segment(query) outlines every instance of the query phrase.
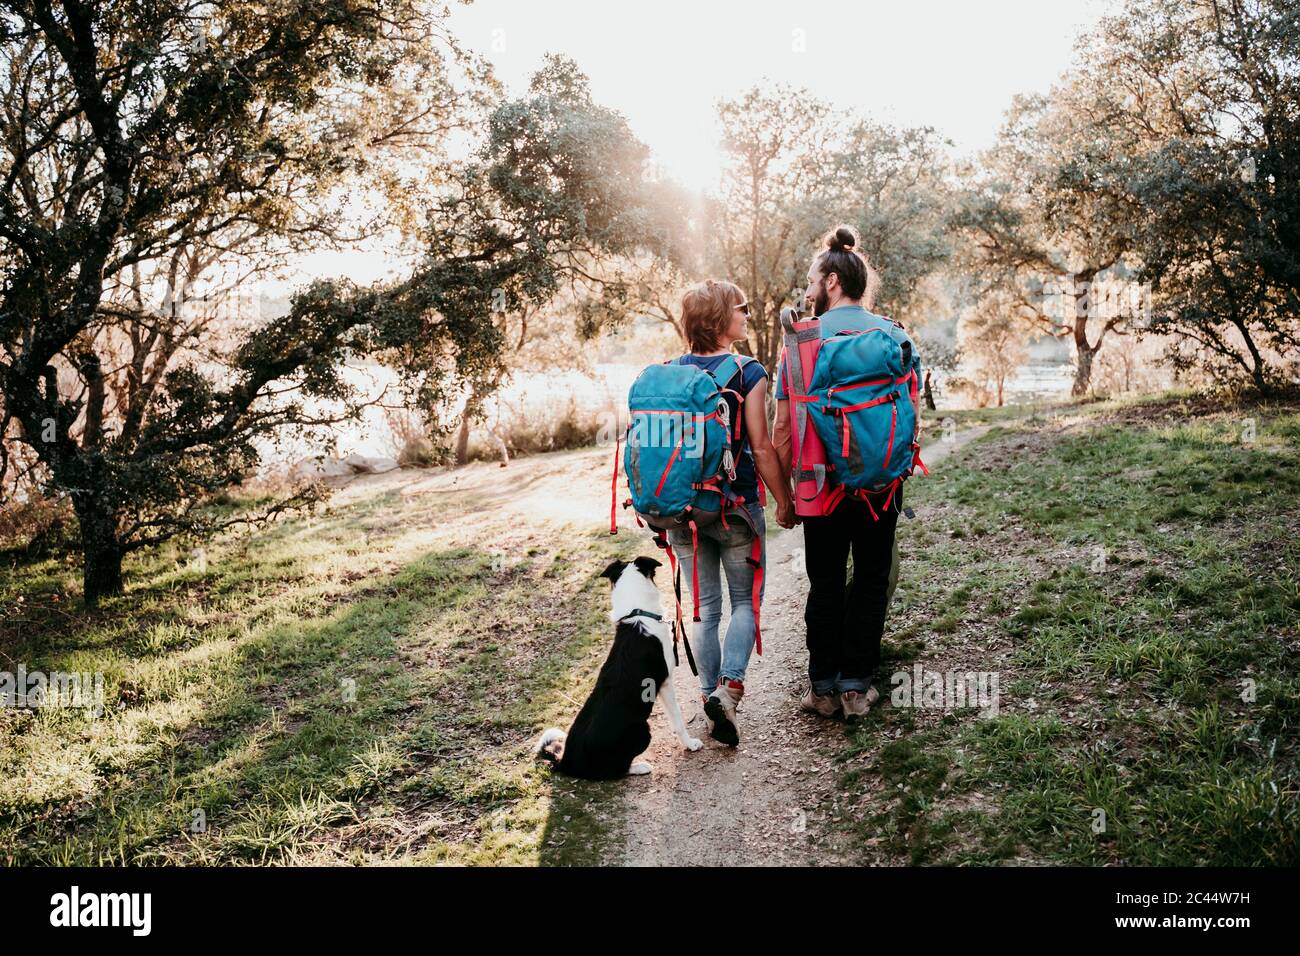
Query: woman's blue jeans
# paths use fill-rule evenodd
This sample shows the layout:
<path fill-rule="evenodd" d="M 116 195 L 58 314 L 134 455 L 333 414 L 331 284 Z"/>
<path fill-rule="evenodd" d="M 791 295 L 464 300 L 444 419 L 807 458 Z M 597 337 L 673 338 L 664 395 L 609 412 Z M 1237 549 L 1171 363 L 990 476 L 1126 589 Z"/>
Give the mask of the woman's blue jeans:
<path fill-rule="evenodd" d="M 698 529 L 698 569 L 700 622 L 694 624 L 692 645 L 703 695 L 710 695 L 722 678 L 743 682 L 755 641 L 756 631 L 752 600 L 755 569 L 749 562 L 753 545 L 753 533 L 749 524 L 739 517 L 730 517 L 727 529 L 718 521 Z M 691 613 L 685 594 L 691 587 L 693 562 L 691 533 L 688 528 L 672 530 L 668 537 L 682 570 L 684 611 Z M 722 607 L 722 576 L 725 572 L 731 615 L 725 638 L 721 644 L 718 636 Z M 761 539 L 765 538 L 765 517 L 760 504 L 753 502 L 744 506 L 753 520 Z M 761 560 L 765 563 L 765 540 Z"/>

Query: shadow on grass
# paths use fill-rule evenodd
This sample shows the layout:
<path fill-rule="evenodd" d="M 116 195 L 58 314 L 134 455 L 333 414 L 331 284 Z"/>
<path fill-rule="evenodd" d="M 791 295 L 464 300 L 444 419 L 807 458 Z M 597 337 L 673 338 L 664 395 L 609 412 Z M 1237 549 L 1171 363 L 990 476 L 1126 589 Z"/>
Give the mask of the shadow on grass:
<path fill-rule="evenodd" d="M 567 549 L 511 568 L 496 568 L 491 553 L 465 548 L 432 551 L 329 599 L 335 610 L 301 606 L 320 598 L 247 567 L 223 574 L 201 591 L 185 580 L 143 586 L 64 632 L 13 648 L 52 670 L 95 653 L 112 673 L 108 714 L 93 724 L 80 716 L 29 714 L 0 733 L 14 748 L 9 776 L 18 780 L 0 800 L 0 859 L 9 864 L 274 863 L 316 858 L 426 862 L 535 862 L 540 830 L 542 862 L 586 862 L 609 832 L 584 826 L 584 797 L 530 764 L 527 746 L 540 726 L 569 705 L 565 695 L 598 630 L 589 626 L 599 604 L 585 593 L 596 581 L 584 570 L 607 545 L 579 540 Z M 236 619 L 179 640 L 175 649 L 125 639 L 129 631 L 176 619 L 196 595 L 237 599 L 241 587 L 271 591 L 230 612 Z"/>

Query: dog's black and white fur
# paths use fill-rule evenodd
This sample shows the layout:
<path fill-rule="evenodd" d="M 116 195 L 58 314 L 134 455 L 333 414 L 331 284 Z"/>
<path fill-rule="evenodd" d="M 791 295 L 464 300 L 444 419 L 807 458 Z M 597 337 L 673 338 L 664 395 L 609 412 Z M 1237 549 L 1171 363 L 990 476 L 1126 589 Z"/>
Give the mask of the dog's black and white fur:
<path fill-rule="evenodd" d="M 641 556 L 632 562 L 614 561 L 602 574 L 613 583 L 611 621 L 617 622 L 613 646 L 590 695 L 567 734 L 555 727 L 545 731 L 536 748 L 536 758 L 550 761 L 561 772 L 576 777 L 599 780 L 651 773 L 650 764 L 634 760 L 647 749 L 652 739 L 648 720 L 656 696 L 661 698 L 674 732 L 689 751 L 700 750 L 702 742 L 688 734 L 676 697 L 671 676 L 674 661 L 670 621 L 663 620 L 661 598 L 652 576 L 661 562 Z"/>

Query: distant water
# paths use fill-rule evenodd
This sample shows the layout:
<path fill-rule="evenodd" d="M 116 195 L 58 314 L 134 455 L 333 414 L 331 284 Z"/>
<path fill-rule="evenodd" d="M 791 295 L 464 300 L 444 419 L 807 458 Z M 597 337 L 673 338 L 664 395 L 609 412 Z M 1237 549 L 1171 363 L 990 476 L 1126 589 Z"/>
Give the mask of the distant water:
<path fill-rule="evenodd" d="M 562 414 L 571 401 L 579 407 L 599 411 L 622 404 L 641 366 L 625 365 L 597 365 L 593 375 L 575 371 L 521 374 L 487 404 L 485 410 L 487 424 L 519 416 L 545 418 Z M 336 448 L 330 453 L 342 457 L 352 454 L 371 456 L 395 456 L 398 452 L 385 409 L 378 407 L 366 407 L 359 421 L 341 424 L 334 428 Z M 397 374 L 384 366 L 367 364 L 345 368 L 343 377 L 365 398 L 373 400 L 386 393 L 383 404 L 398 405 L 401 401 Z M 271 471 L 321 453 L 321 449 L 301 437 L 285 434 L 275 443 L 260 440 L 257 444 L 264 461 L 264 471 Z M 326 406 L 308 404 L 309 411 L 318 414 L 326 411 Z"/>
<path fill-rule="evenodd" d="M 620 403 L 624 401 L 633 381 L 643 367 L 638 365 L 612 364 L 596 366 L 597 381 L 575 373 L 561 377 L 531 376 L 514 387 L 533 400 L 545 400 L 547 396 L 581 396 L 584 401 L 608 402 L 615 399 Z M 1031 362 L 1021 367 L 1004 388 L 1004 399 L 1008 405 L 1068 397 L 1074 377 L 1073 365 L 1068 362 Z M 932 379 L 941 390 L 949 375 L 937 370 Z M 971 378 L 969 370 L 962 368 L 957 374 Z M 945 403 L 952 407 L 956 399 L 951 399 Z"/>
<path fill-rule="evenodd" d="M 1070 395 L 1074 377 L 1074 366 L 1068 362 L 1049 363 L 1035 362 L 1022 366 L 1004 388 L 1004 400 L 1007 405 L 1024 404 L 1039 401 L 1066 398 Z M 931 379 L 941 391 L 938 403 L 950 407 L 960 407 L 960 401 L 941 393 L 945 382 L 950 376 L 946 373 L 937 370 Z M 962 367 L 956 374 L 970 378 L 970 372 Z"/>
<path fill-rule="evenodd" d="M 487 407 L 488 422 L 522 415 L 542 419 L 563 414 L 571 401 L 581 409 L 600 411 L 622 406 L 633 381 L 644 366 L 620 363 L 595 365 L 592 375 L 575 371 L 519 374 Z M 1069 396 L 1073 376 L 1071 363 L 1035 363 L 1024 365 L 1006 386 L 1006 403 L 1017 404 Z M 391 456 L 398 452 L 383 408 L 366 408 L 360 422 L 341 425 L 335 428 L 337 455 Z M 388 389 L 385 404 L 400 404 L 396 373 L 380 365 L 366 365 L 346 368 L 345 377 L 366 397 L 375 398 Z M 259 443 L 268 470 L 293 463 L 320 450 L 300 438 L 286 434 L 277 445 Z M 935 380 L 942 391 L 946 374 L 936 371 Z M 954 408 L 954 402 L 941 394 L 941 405 Z"/>
<path fill-rule="evenodd" d="M 625 364 L 605 364 L 595 366 L 595 379 L 576 372 L 550 375 L 536 374 L 521 376 L 502 394 L 507 406 L 537 407 L 547 402 L 567 402 L 571 399 L 600 408 L 624 402 L 631 385 L 644 366 Z M 1069 396 L 1074 375 L 1073 365 L 1068 362 L 1034 362 L 1023 365 L 1006 385 L 1003 397 L 1008 404 L 1020 404 Z M 941 390 L 948 375 L 937 371 L 933 378 Z M 969 377 L 970 371 L 961 368 L 957 374 Z"/>

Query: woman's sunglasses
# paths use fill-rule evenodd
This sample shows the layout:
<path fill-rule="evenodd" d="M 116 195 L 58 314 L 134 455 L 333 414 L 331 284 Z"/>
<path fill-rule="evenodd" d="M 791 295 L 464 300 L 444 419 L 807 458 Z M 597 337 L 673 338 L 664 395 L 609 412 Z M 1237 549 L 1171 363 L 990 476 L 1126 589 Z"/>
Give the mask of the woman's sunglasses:
<path fill-rule="evenodd" d="M 743 302 L 734 307 L 741 310 L 746 317 L 751 316 L 751 310 L 748 302 Z"/>

